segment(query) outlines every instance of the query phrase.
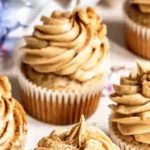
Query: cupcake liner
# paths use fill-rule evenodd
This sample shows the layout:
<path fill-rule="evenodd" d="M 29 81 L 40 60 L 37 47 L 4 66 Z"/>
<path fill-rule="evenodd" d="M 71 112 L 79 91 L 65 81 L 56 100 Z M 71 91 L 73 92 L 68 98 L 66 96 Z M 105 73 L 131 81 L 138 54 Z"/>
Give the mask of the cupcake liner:
<path fill-rule="evenodd" d="M 35 118 L 42 121 L 54 124 L 69 124 L 74 123 L 79 121 L 81 115 L 84 114 L 86 118 L 93 114 L 95 111 L 98 105 L 101 94 L 102 86 L 101 87 L 99 82 L 97 84 L 87 88 L 81 88 L 84 90 L 73 90 L 75 91 L 67 90 L 51 90 L 38 86 L 35 84 L 31 82 L 20 72 L 19 75 L 19 82 L 21 89 L 22 93 L 23 105 L 28 113 Z"/>
<path fill-rule="evenodd" d="M 145 59 L 150 59 L 150 28 L 146 27 L 143 26 L 136 23 L 129 18 L 127 14 L 124 13 L 125 27 L 125 35 L 127 43 L 131 51 L 142 57 L 147 58 Z"/>
<path fill-rule="evenodd" d="M 128 140 L 128 142 L 121 138 L 122 137 L 117 134 L 118 131 L 114 128 L 114 124 L 113 123 L 109 121 L 109 130 L 110 136 L 113 142 L 119 146 L 121 150 L 146 150 L 150 149 L 149 147 L 144 145 L 144 144 L 139 143 L 135 141 L 134 142 L 130 140 Z"/>

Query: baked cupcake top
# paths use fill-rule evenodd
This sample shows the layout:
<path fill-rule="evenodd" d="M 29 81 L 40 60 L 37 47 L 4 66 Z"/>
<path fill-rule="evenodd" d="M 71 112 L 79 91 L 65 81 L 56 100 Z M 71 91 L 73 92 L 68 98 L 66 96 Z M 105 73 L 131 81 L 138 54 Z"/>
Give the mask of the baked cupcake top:
<path fill-rule="evenodd" d="M 12 98 L 11 93 L 11 87 L 7 77 L 3 76 L 0 76 L 0 149 L 3 150 L 11 149 L 20 150 L 22 146 L 22 140 L 26 134 L 27 132 L 27 124 L 25 114 L 22 107 L 20 105 L 17 101 Z"/>
<path fill-rule="evenodd" d="M 119 150 L 119 148 L 111 142 L 111 140 L 100 130 L 94 127 L 89 127 L 85 125 L 84 121 L 84 117 L 82 115 L 80 122 L 73 127 L 70 131 L 59 130 L 55 130 L 47 137 L 42 138 L 39 142 L 38 145 L 35 150 L 42 150 L 40 149 L 49 150 L 47 149 L 56 150 L 82 150 Z"/>
<path fill-rule="evenodd" d="M 132 136 L 138 142 L 146 144 L 150 144 L 150 64 L 144 64 L 138 63 L 137 65 L 137 69 L 131 73 L 128 77 L 121 77 L 120 81 L 120 85 L 114 85 L 115 92 L 111 97 L 112 101 L 113 101 L 118 104 L 111 105 L 111 107 L 113 114 L 111 120 L 112 122 L 117 123 L 117 127 L 120 133 L 125 136 Z"/>
<path fill-rule="evenodd" d="M 150 13 L 150 1 L 148 0 L 130 0 L 130 3 L 133 5 L 137 5 L 139 8 L 141 12 L 146 13 Z"/>
<path fill-rule="evenodd" d="M 150 27 L 150 1 L 148 0 L 127 0 L 127 2 L 125 4 L 125 11 L 130 19 L 132 19 L 132 20 L 140 25 L 144 26 L 145 27 Z"/>
<path fill-rule="evenodd" d="M 41 21 L 44 23 L 41 25 L 37 25 L 32 36 L 25 37 L 26 43 L 25 51 L 25 55 L 23 61 L 23 63 L 32 68 L 35 72 L 43 74 L 53 74 L 59 76 L 64 76 L 69 79 L 74 80 L 80 82 L 84 82 L 96 77 L 104 73 L 106 65 L 105 62 L 108 55 L 108 41 L 106 37 L 106 26 L 102 22 L 101 18 L 97 15 L 93 8 L 80 9 L 78 8 L 71 13 L 67 13 L 56 11 L 52 13 L 51 17 L 42 16 Z"/>

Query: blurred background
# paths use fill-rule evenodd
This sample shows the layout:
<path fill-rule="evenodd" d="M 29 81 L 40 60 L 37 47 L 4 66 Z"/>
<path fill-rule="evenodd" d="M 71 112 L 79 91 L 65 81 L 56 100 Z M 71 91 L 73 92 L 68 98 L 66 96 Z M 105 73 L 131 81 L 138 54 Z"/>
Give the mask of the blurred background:
<path fill-rule="evenodd" d="M 16 48 L 18 42 L 21 38 L 24 35 L 25 31 L 39 14 L 41 12 L 44 7 L 47 0 L 39 0 L 38 2 L 35 0 L 0 0 L 0 69 L 6 69 L 6 71 L 13 67 L 13 53 Z"/>

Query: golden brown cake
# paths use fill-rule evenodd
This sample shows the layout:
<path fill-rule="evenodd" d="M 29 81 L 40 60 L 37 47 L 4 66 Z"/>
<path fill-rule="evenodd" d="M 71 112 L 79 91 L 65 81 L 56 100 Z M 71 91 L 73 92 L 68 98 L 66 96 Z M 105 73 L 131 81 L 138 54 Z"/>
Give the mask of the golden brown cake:
<path fill-rule="evenodd" d="M 23 148 L 25 140 L 25 137 L 27 133 L 27 124 L 26 115 L 22 107 L 11 95 L 11 86 L 9 82 L 7 77 L 3 76 L 0 76 L 0 150 L 20 150 Z"/>
<path fill-rule="evenodd" d="M 32 36 L 25 37 L 26 43 L 26 47 L 23 48 L 25 53 L 21 65 L 21 71 L 19 79 L 23 95 L 24 106 L 28 113 L 40 120 L 51 123 L 58 124 L 67 124 L 79 121 L 81 114 L 84 114 L 86 118 L 93 114 L 96 110 L 104 83 L 109 67 L 108 59 L 109 51 L 109 47 L 108 40 L 106 36 L 106 28 L 101 19 L 96 13 L 93 8 L 88 8 L 82 9 L 78 8 L 71 12 L 62 12 L 56 11 L 52 13 L 51 17 L 43 16 L 41 19 L 43 23 L 42 25 L 37 25 Z"/>
<path fill-rule="evenodd" d="M 137 69 L 131 73 L 128 77 L 121 77 L 120 81 L 120 85 L 114 85 L 115 93 L 110 96 L 112 97 L 110 97 L 116 104 L 111 105 L 112 114 L 110 118 L 110 133 L 112 138 L 115 143 L 119 145 L 122 149 L 123 150 L 134 150 L 132 149 L 141 150 L 149 150 L 150 148 L 150 94 L 150 64 L 145 64 L 138 63 L 137 65 Z"/>
<path fill-rule="evenodd" d="M 104 132 L 97 128 L 92 126 L 86 126 L 84 121 L 84 117 L 82 115 L 82 117 L 79 123 L 77 123 L 70 131 L 62 130 L 64 129 L 55 130 L 47 137 L 42 138 L 35 149 L 36 150 L 77 150 L 117 150 L 121 150 L 114 144 L 113 144 L 111 140 L 106 136 Z"/>
<path fill-rule="evenodd" d="M 140 56 L 145 58 L 150 59 L 150 21 L 150 1 L 148 0 L 127 0 L 125 4 L 124 10 L 125 18 L 125 35 L 127 43 L 131 51 L 132 51 Z"/>

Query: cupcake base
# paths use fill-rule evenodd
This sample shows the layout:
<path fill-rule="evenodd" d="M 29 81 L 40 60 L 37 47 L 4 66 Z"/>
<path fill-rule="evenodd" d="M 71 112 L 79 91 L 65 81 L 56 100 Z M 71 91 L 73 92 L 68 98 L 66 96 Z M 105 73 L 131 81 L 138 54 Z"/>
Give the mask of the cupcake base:
<path fill-rule="evenodd" d="M 27 93 L 23 92 L 22 93 L 23 101 L 23 105 L 28 114 L 41 121 L 49 123 L 54 124 L 62 125 L 71 124 L 75 123 L 79 121 L 82 114 L 84 114 L 85 118 L 87 118 L 93 114 L 96 110 L 98 105 L 101 94 L 102 93 L 99 93 L 96 95 L 88 99 L 84 100 L 83 97 L 78 103 L 78 99 L 73 100 L 73 103 L 71 96 L 66 104 L 65 99 L 62 99 L 60 103 L 59 101 L 59 97 L 56 98 L 54 103 L 52 98 L 48 99 L 50 100 L 45 100 L 41 97 L 37 99 L 35 98 L 37 97 L 31 97 L 31 95 L 27 95 Z"/>
<path fill-rule="evenodd" d="M 87 118 L 93 114 L 96 110 L 98 106 L 99 100 L 101 96 L 102 86 L 100 82 L 96 82 L 92 84 L 90 85 L 92 86 L 83 86 L 79 89 L 69 90 L 54 90 L 41 87 L 28 80 L 24 75 L 23 73 L 20 73 L 19 77 L 19 81 L 21 89 L 22 97 L 22 102 L 24 107 L 28 114 L 41 121 L 53 124 L 63 125 L 75 123 L 79 121 L 82 114 L 84 114 L 85 118 Z"/>
<path fill-rule="evenodd" d="M 109 121 L 109 131 L 111 139 L 115 142 L 113 143 L 116 143 L 121 149 L 122 150 L 149 150 L 150 148 L 150 146 L 149 145 L 140 143 L 134 140 L 135 139 L 131 136 L 125 136 L 121 135 L 117 128 L 117 124 L 115 123 L 113 123 Z"/>
<path fill-rule="evenodd" d="M 150 59 L 150 29 L 148 28 L 137 24 L 133 21 L 126 15 L 125 16 L 125 36 L 127 44 L 130 50 L 134 53 L 144 58 L 149 59 Z"/>

